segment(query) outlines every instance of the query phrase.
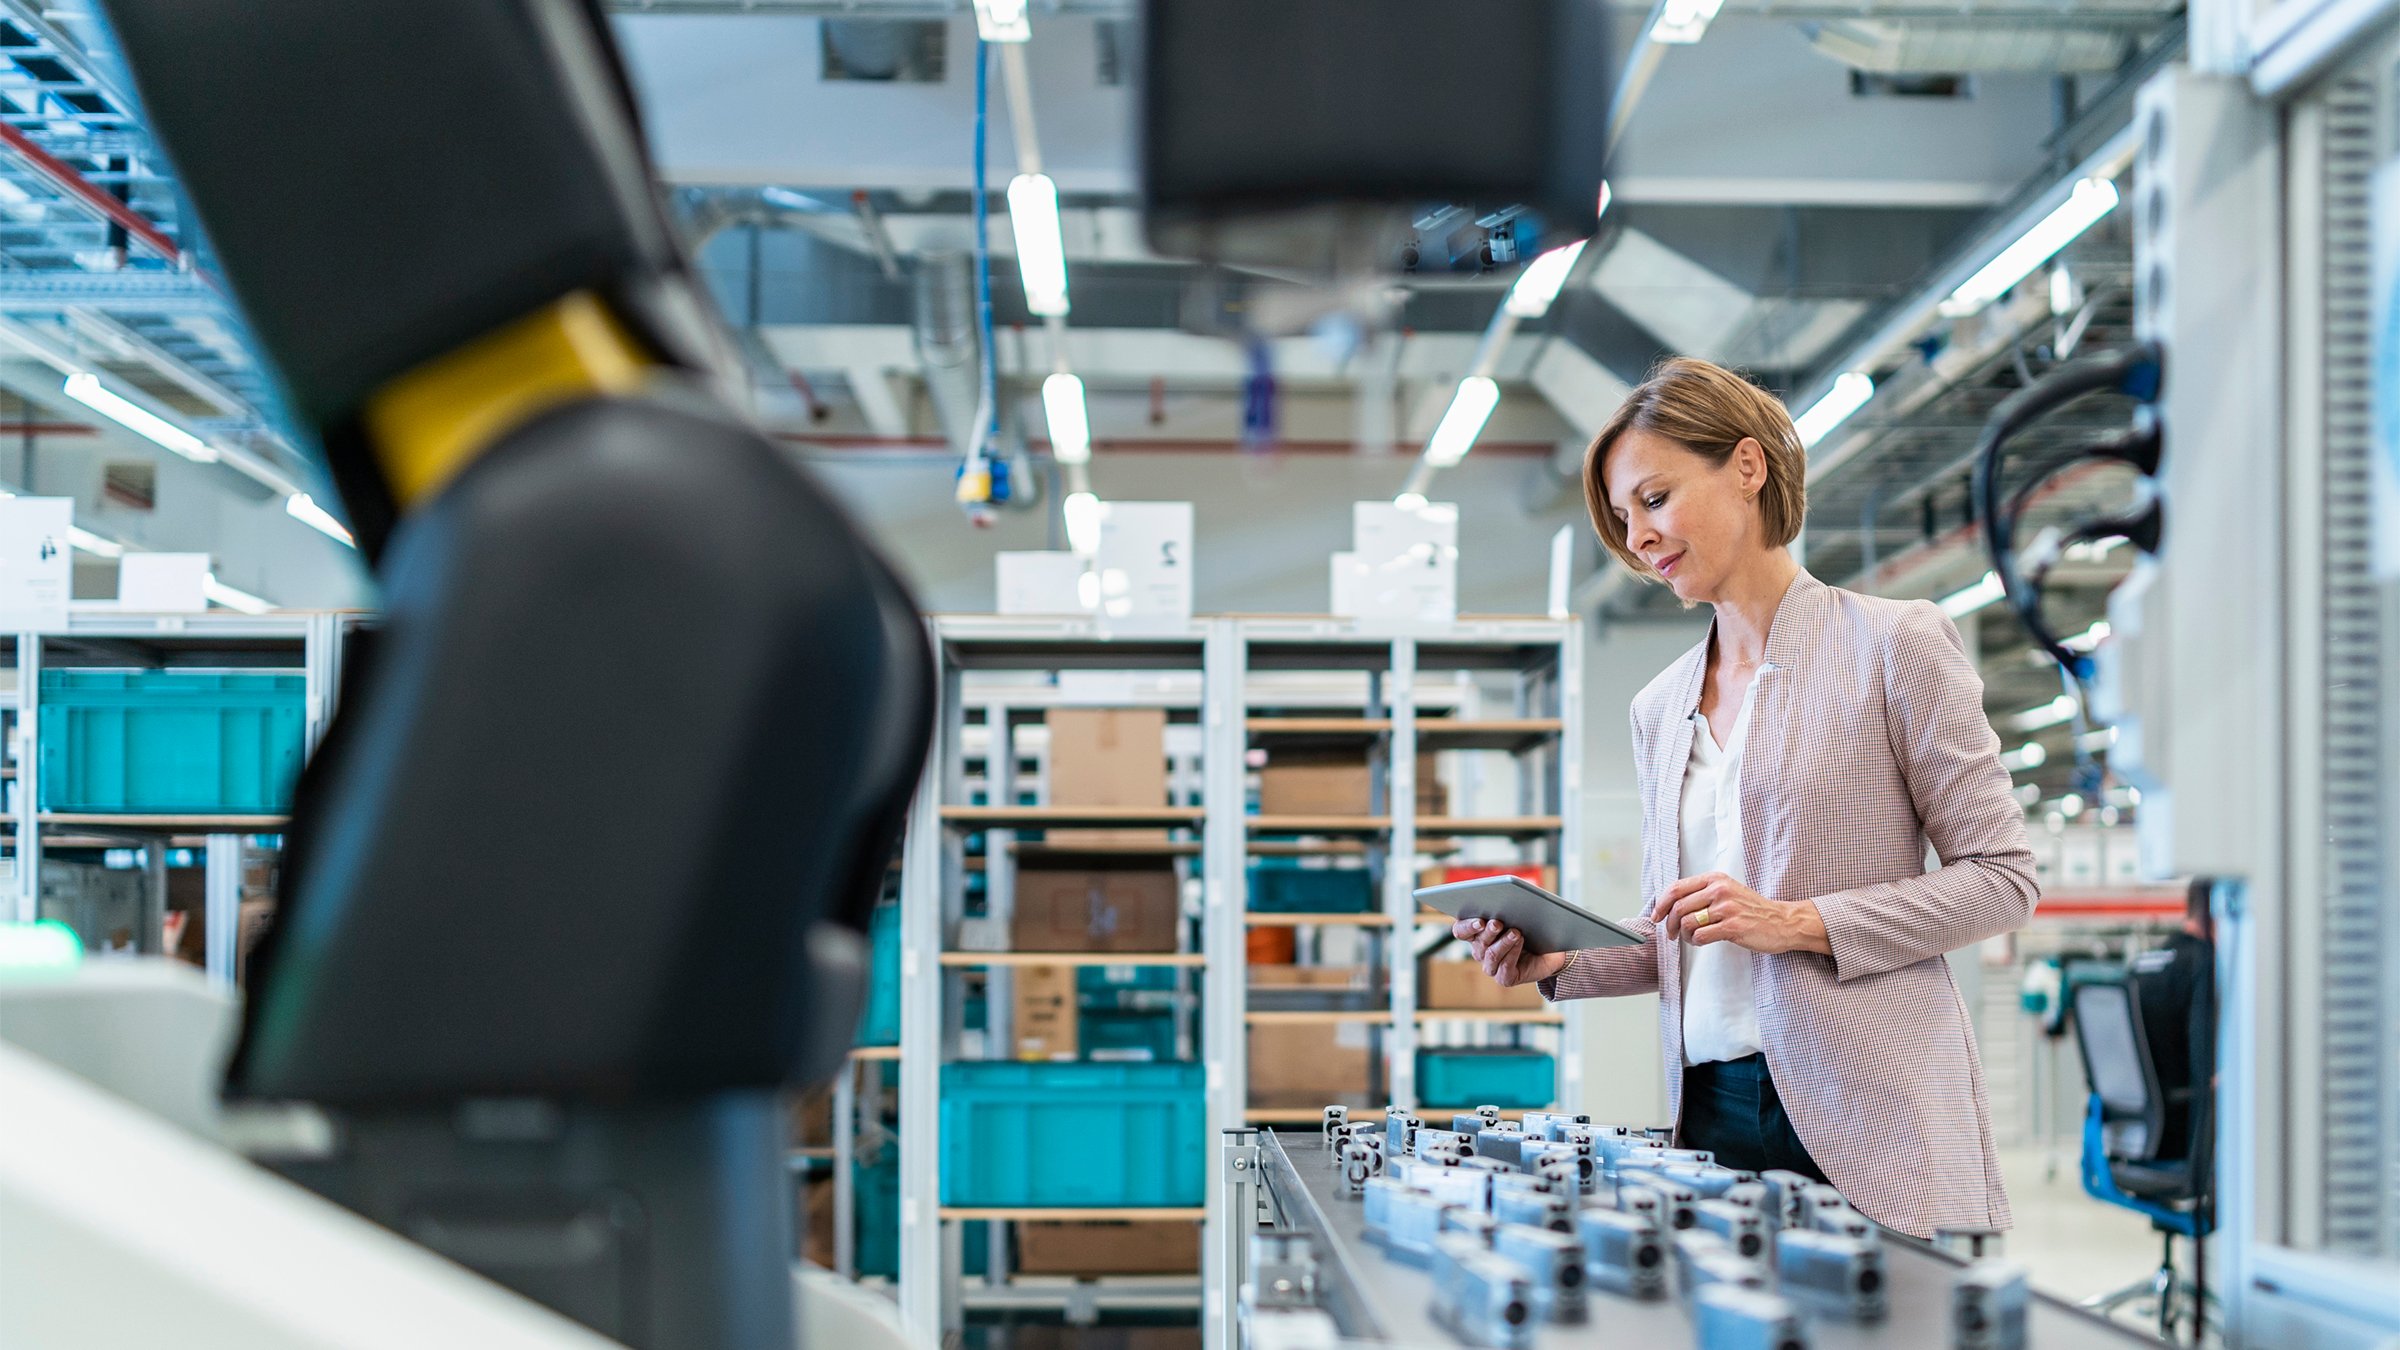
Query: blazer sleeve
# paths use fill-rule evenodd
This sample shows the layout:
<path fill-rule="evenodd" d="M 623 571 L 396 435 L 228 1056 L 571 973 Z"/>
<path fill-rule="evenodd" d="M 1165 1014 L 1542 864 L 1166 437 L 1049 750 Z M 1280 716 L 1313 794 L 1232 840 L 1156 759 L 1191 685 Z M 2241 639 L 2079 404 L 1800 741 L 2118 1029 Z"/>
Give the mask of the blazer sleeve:
<path fill-rule="evenodd" d="M 1575 951 L 1559 974 L 1536 983 L 1543 998 L 1554 1002 L 1567 999 L 1637 995 L 1656 992 L 1661 988 L 1655 924 L 1647 917 L 1625 920 L 1625 925 L 1645 939 L 1641 945 Z M 1645 729 L 1638 704 L 1629 717 L 1638 779 L 1642 766 L 1647 764 Z M 1639 792 L 1645 814 L 1650 810 L 1650 793 Z"/>
<path fill-rule="evenodd" d="M 1925 875 L 1813 897 L 1826 929 L 1838 980 L 1846 981 L 1898 969 L 2023 926 L 2039 895 L 2024 821 L 1982 704 L 1982 683 L 1953 624 L 1929 601 L 1908 606 L 1887 647 L 1884 669 L 1887 735 L 1924 834 L 1944 865 Z"/>
<path fill-rule="evenodd" d="M 1645 917 L 1623 921 L 1627 927 L 1645 939 L 1640 945 L 1580 950 L 1571 954 L 1567 965 L 1558 975 L 1536 982 L 1542 997 L 1553 1002 L 1581 998 L 1627 996 L 1658 992 L 1661 987 L 1655 924 Z"/>

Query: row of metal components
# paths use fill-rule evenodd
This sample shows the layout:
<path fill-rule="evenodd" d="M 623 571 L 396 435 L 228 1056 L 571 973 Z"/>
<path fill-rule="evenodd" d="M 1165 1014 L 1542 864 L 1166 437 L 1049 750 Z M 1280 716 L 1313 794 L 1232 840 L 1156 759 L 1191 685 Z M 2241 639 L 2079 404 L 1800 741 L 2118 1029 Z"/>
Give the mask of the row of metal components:
<path fill-rule="evenodd" d="M 1393 1260 L 1428 1269 L 1434 1275 L 1432 1316 L 1464 1342 L 1502 1350 L 1529 1350 L 1539 1325 L 1584 1322 L 1592 1286 L 1635 1299 L 1685 1298 L 1703 1350 L 1805 1350 L 1808 1315 L 1873 1322 L 1887 1314 L 1889 1281 L 1880 1231 L 1831 1187 L 1791 1172 L 1756 1173 L 1718 1166 L 1709 1152 L 1670 1148 L 1664 1131 L 1593 1125 L 1587 1116 L 1532 1111 L 1510 1124 L 1490 1105 L 1452 1117 L 1446 1130 L 1392 1108 L 1379 1120 L 1351 1120 L 1345 1107 L 1328 1106 L 1323 1139 L 1347 1191 L 1361 1197 L 1368 1234 Z M 2024 1345 L 2028 1295 L 2022 1270 L 1984 1261 L 1962 1271 L 1952 1299 L 1952 1344 L 1959 1350 L 2013 1350 Z"/>

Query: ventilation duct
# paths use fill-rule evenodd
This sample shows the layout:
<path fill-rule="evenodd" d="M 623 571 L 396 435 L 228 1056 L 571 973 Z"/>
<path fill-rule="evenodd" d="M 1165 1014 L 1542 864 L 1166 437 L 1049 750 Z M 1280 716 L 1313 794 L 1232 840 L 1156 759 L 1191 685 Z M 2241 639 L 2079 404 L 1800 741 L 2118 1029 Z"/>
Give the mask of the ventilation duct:
<path fill-rule="evenodd" d="M 927 392 L 945 436 L 963 455 L 971 439 L 980 400 L 981 345 L 972 267 L 966 254 L 938 253 L 922 256 L 914 270 L 913 337 Z"/>
<path fill-rule="evenodd" d="M 1803 25 L 1816 51 L 1855 69 L 1877 73 L 2107 73 L 2119 69 L 2133 50 L 2133 36 L 2121 28 L 2077 28 L 2068 18 L 2068 26 L 1958 22 L 1915 22 L 1850 20 Z"/>

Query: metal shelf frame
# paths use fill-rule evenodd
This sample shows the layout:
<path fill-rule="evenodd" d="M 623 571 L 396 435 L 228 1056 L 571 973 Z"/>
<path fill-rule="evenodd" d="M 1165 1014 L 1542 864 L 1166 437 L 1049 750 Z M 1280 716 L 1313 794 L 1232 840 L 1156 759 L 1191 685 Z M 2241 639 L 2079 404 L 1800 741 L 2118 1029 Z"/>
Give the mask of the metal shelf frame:
<path fill-rule="evenodd" d="M 13 725 L 16 810 L 8 822 L 15 861 L 12 884 L 0 912 L 22 923 L 39 918 L 43 851 L 46 841 L 71 835 L 118 839 L 143 850 L 152 880 L 149 912 L 136 934 L 140 950 L 153 952 L 162 939 L 156 920 L 164 921 L 164 853 L 175 835 L 205 837 L 205 910 L 208 934 L 207 969 L 211 979 L 230 986 L 235 978 L 240 881 L 248 835 L 281 832 L 284 818 L 67 814 L 41 813 L 39 737 L 41 671 L 47 666 L 72 667 L 179 664 L 188 659 L 299 668 L 305 675 L 304 747 L 312 753 L 330 718 L 339 688 L 342 646 L 350 630 L 373 616 L 349 611 L 148 614 L 76 609 L 61 631 L 12 635 L 16 681 Z"/>
<path fill-rule="evenodd" d="M 1008 969 L 1033 957 L 944 950 L 967 872 L 965 834 L 983 829 L 991 915 L 1003 922 L 1021 846 L 1015 828 L 1129 824 L 1195 829 L 1202 900 L 1197 950 L 1154 962 L 1199 969 L 1199 1055 L 1204 1067 L 1209 1144 L 1247 1123 L 1247 1027 L 1316 1016 L 1249 1010 L 1244 945 L 1249 926 L 1286 920 L 1247 912 L 1247 868 L 1253 856 L 1342 851 L 1383 859 L 1380 912 L 1337 919 L 1335 925 L 1382 933 L 1389 1004 L 1343 1017 L 1381 1028 L 1395 1101 L 1414 1103 L 1414 1056 L 1423 1026 L 1468 1039 L 1520 1035 L 1527 1026 L 1558 1042 L 1558 1103 L 1583 1109 L 1577 1021 L 1542 1013 L 1436 1012 L 1419 1009 L 1414 975 L 1424 921 L 1413 895 L 1421 825 L 1414 811 L 1417 749 L 1504 750 L 1516 759 L 1516 811 L 1421 822 L 1443 849 L 1465 834 L 1525 841 L 1558 870 L 1564 892 L 1575 896 L 1583 878 L 1580 780 L 1584 635 L 1577 620 L 1477 618 L 1406 636 L 1372 632 L 1347 619 L 1273 616 L 1203 617 L 1169 630 L 1115 638 L 1092 620 L 977 615 L 932 619 L 939 711 L 932 751 L 914 803 L 902 877 L 901 1171 L 899 1313 L 912 1336 L 932 1341 L 961 1326 L 965 1310 L 1004 1290 L 963 1284 L 955 1220 L 972 1212 L 940 1205 L 940 1067 L 960 1036 L 956 975 L 983 967 L 990 1009 L 987 1054 L 1005 1045 Z M 1108 706 L 1163 706 L 1200 726 L 1197 805 L 1120 816 L 1016 805 L 1020 755 L 993 730 L 1037 719 L 1041 709 L 1074 702 L 1058 689 L 970 684 L 981 672 L 1173 672 L 1175 692 L 1107 700 Z M 1265 743 L 1332 742 L 1381 747 L 1386 807 L 1369 818 L 1263 820 L 1245 815 L 1247 752 L 1254 734 Z M 1231 1346 L 1221 1234 L 1235 1221 L 1222 1187 L 1208 1188 L 1200 1306 L 1204 1347 Z M 1303 716 L 1252 709 L 1252 673 L 1279 678 L 1367 675 L 1369 698 L 1357 707 L 1310 698 Z M 1480 708 L 1477 694 L 1423 673 L 1465 671 L 1511 677 L 1513 706 Z M 1296 830 L 1345 842 L 1299 846 L 1252 835 Z M 970 780 L 981 783 L 989 808 L 966 808 Z M 1192 801 L 1191 776 L 1177 770 L 1178 800 Z"/>

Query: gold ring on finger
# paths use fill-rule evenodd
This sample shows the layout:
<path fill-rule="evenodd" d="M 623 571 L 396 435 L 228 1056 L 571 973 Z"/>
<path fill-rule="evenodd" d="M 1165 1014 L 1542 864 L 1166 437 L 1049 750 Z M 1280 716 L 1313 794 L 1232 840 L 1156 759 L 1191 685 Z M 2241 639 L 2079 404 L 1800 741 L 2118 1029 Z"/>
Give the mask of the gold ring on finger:
<path fill-rule="evenodd" d="M 1702 907 L 1693 914 L 1692 918 L 1694 927 L 1706 927 L 1710 921 L 1708 907 Z"/>

